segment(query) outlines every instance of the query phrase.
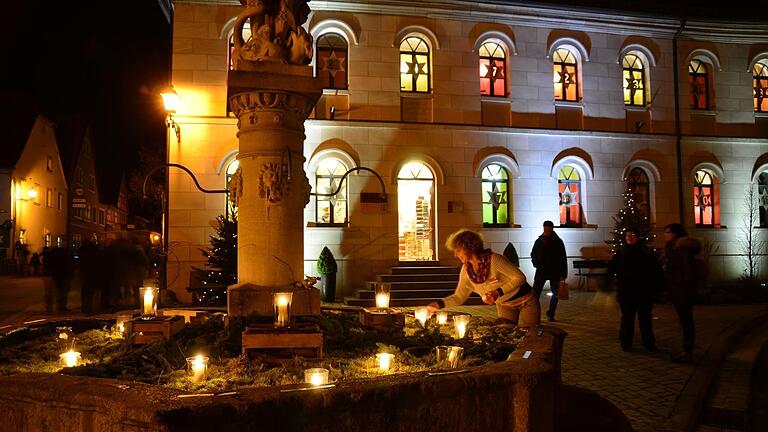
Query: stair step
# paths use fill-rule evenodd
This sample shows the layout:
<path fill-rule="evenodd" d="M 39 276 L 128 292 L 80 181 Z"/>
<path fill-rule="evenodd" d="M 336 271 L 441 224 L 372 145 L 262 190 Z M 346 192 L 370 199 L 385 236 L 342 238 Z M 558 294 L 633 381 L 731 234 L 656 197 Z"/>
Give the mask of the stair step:
<path fill-rule="evenodd" d="M 390 296 L 391 299 L 413 298 L 441 298 L 454 294 L 454 289 L 436 289 L 434 290 L 403 290 L 391 291 Z M 375 292 L 370 290 L 358 290 L 358 299 L 375 299 Z M 474 292 L 472 295 L 476 295 Z"/>
<path fill-rule="evenodd" d="M 391 307 L 407 307 L 424 306 L 438 299 L 436 298 L 407 298 L 403 299 L 393 299 L 389 302 Z M 349 298 L 345 299 L 345 304 L 352 306 L 371 307 L 375 307 L 375 301 L 372 299 L 368 299 Z M 471 296 L 467 300 L 463 305 L 483 305 L 482 299 L 478 296 L 477 297 Z"/>
<path fill-rule="evenodd" d="M 446 289 L 455 290 L 457 283 L 456 281 L 424 281 L 422 282 L 391 282 L 390 287 L 391 291 L 406 290 L 423 290 Z M 370 285 L 365 288 L 372 289 Z"/>
<path fill-rule="evenodd" d="M 390 269 L 392 275 L 425 274 L 458 274 L 460 270 L 460 267 L 448 266 L 398 266 Z"/>
<path fill-rule="evenodd" d="M 386 274 L 378 276 L 379 281 L 384 282 L 437 282 L 442 281 L 446 282 L 448 281 L 457 282 L 459 279 L 459 273 L 447 274 L 440 274 L 436 273 L 434 274 Z"/>

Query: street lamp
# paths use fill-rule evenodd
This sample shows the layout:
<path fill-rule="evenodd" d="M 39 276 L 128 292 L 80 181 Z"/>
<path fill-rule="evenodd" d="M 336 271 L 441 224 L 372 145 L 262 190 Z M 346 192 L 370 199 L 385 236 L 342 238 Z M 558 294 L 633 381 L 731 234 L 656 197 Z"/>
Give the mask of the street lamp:
<path fill-rule="evenodd" d="M 162 215 L 161 226 L 161 238 L 162 242 L 160 287 L 164 290 L 168 288 L 167 283 L 167 273 L 168 237 L 167 231 L 168 219 L 167 215 L 169 203 L 169 174 L 166 168 L 163 190 L 161 198 L 161 211 Z M 161 95 L 166 113 L 166 119 L 165 123 L 168 130 L 166 137 L 166 144 L 165 161 L 167 165 L 169 161 L 170 143 L 170 130 L 173 129 L 176 136 L 177 144 L 180 144 L 181 134 L 181 129 L 179 124 L 173 119 L 173 115 L 179 107 L 179 97 L 172 85 L 167 90 L 161 93 Z"/>

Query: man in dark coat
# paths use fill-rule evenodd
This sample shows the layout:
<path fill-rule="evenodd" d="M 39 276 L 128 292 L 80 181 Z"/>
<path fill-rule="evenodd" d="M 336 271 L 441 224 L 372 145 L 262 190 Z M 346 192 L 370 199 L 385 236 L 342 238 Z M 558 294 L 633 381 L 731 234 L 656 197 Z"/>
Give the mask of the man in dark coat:
<path fill-rule="evenodd" d="M 546 315 L 550 321 L 555 321 L 555 314 L 558 302 L 558 288 L 561 281 L 565 281 L 567 274 L 567 258 L 564 243 L 554 231 L 554 224 L 548 220 L 543 223 L 543 234 L 538 237 L 534 244 L 531 255 L 533 265 L 536 269 L 534 280 L 533 288 L 536 295 L 540 296 L 545 282 L 549 281 L 551 291 L 552 295 Z"/>
<path fill-rule="evenodd" d="M 683 351 L 673 357 L 672 361 L 680 363 L 689 363 L 693 361 L 693 353 L 695 342 L 695 328 L 693 314 L 693 306 L 696 296 L 698 282 L 697 277 L 703 269 L 696 267 L 696 255 L 701 252 L 702 246 L 699 240 L 689 237 L 684 227 L 679 222 L 665 226 L 665 270 L 668 293 L 670 301 L 673 305 L 681 323 L 683 338 Z"/>
<path fill-rule="evenodd" d="M 56 287 L 56 306 L 58 312 L 68 312 L 67 303 L 70 287 L 74 272 L 74 263 L 72 255 L 68 249 L 58 247 L 51 250 L 46 257 L 45 261 L 48 266 L 49 271 Z"/>
<path fill-rule="evenodd" d="M 617 297 L 621 310 L 621 319 L 619 336 L 622 349 L 627 352 L 631 349 L 634 335 L 634 321 L 637 314 L 644 350 L 651 352 L 658 352 L 652 326 L 652 311 L 653 303 L 657 300 L 664 282 L 664 277 L 661 265 L 655 253 L 640 240 L 638 231 L 630 227 L 625 233 L 626 245 L 616 252 L 609 266 L 609 275 L 617 277 Z"/>

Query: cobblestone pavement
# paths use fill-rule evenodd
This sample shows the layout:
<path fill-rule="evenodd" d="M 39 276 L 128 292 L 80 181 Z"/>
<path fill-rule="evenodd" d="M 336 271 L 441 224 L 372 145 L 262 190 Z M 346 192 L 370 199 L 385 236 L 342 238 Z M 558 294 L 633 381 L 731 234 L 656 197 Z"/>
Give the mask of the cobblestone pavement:
<path fill-rule="evenodd" d="M 563 383 L 592 390 L 616 405 L 629 419 L 637 431 L 656 431 L 664 429 L 676 407 L 678 400 L 692 380 L 699 361 L 712 347 L 712 343 L 720 336 L 739 327 L 741 323 L 768 314 L 768 304 L 695 306 L 694 313 L 697 333 L 694 364 L 680 365 L 669 361 L 670 355 L 681 350 L 681 335 L 677 317 L 671 305 L 656 305 L 653 312 L 655 333 L 660 353 L 653 354 L 644 352 L 640 346 L 640 332 L 636 327 L 635 346 L 631 352 L 622 351 L 618 342 L 619 308 L 612 293 L 594 292 L 571 292 L 571 300 L 559 302 L 555 325 L 567 330 L 562 361 Z M 463 306 L 450 309 L 496 319 L 494 306 Z M 546 309 L 549 300 L 542 296 L 542 309 Z"/>

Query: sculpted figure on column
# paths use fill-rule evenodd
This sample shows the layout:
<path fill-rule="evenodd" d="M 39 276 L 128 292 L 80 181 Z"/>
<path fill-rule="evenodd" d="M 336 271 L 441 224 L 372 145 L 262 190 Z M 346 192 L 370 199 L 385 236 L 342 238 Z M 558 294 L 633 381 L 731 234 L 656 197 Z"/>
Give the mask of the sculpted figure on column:
<path fill-rule="evenodd" d="M 312 37 L 300 26 L 307 20 L 310 10 L 305 0 L 240 0 L 245 8 L 239 15 L 235 23 L 234 32 L 234 67 L 238 70 L 238 64 L 243 60 L 247 61 L 281 63 L 296 65 L 305 65 L 310 63 L 312 55 Z M 249 23 L 252 37 L 247 42 L 242 38 L 242 31 L 247 21 Z"/>

